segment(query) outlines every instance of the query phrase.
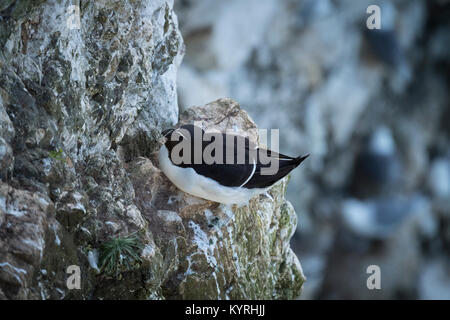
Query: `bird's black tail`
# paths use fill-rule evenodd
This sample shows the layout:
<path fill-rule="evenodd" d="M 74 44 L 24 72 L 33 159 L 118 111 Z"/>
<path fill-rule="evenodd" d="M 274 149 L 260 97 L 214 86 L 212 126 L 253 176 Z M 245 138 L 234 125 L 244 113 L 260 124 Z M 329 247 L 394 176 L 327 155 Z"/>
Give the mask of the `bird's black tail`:
<path fill-rule="evenodd" d="M 310 154 L 305 154 L 307 155 L 297 157 L 296 159 L 295 157 L 294 163 L 296 168 L 300 163 L 301 163 L 307 158 L 308 158 Z"/>
<path fill-rule="evenodd" d="M 309 156 L 309 154 L 295 158 L 287 156 L 280 154 L 278 154 L 280 160 L 284 160 L 285 161 L 280 161 L 279 165 L 278 170 L 275 174 L 271 175 L 265 175 L 261 173 L 262 166 L 254 172 L 255 173 L 245 186 L 247 188 L 264 188 L 268 187 L 272 185 L 287 175 Z"/>

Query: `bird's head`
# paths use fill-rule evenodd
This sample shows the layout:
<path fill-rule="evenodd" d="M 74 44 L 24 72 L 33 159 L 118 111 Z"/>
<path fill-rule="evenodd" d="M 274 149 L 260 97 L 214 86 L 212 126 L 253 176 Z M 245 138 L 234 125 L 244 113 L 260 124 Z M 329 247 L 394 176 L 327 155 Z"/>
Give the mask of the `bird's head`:
<path fill-rule="evenodd" d="M 160 138 L 158 140 L 159 144 L 163 145 L 167 143 L 170 139 L 172 134 L 176 129 L 172 128 L 161 131 L 161 134 Z"/>
<path fill-rule="evenodd" d="M 166 139 L 170 137 L 170 135 L 176 130 L 173 128 L 168 128 L 170 129 L 163 130 L 161 133 L 162 138 L 165 138 Z"/>
<path fill-rule="evenodd" d="M 186 129 L 182 127 L 178 128 L 170 128 L 165 130 L 161 132 L 161 137 L 159 140 L 160 143 L 165 145 L 166 147 L 169 151 L 177 144 L 182 140 L 184 140 L 189 133 L 188 131 L 186 135 Z"/>
<path fill-rule="evenodd" d="M 182 140 L 186 140 L 192 144 L 194 137 L 198 136 L 201 140 L 202 139 L 204 132 L 200 127 L 197 127 L 191 124 L 187 124 L 189 125 L 184 125 L 178 128 L 173 128 L 167 129 L 161 132 L 161 137 L 159 140 L 160 143 L 166 146 L 170 153 L 172 148 L 176 145 Z M 196 132 L 198 133 L 193 133 Z"/>

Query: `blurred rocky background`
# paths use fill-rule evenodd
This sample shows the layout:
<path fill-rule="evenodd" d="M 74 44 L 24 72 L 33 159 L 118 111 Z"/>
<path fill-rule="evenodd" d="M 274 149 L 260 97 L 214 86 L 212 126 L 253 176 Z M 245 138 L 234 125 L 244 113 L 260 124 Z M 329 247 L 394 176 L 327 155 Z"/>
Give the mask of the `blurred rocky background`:
<path fill-rule="evenodd" d="M 174 7 L 187 51 L 178 73 L 178 99 L 181 110 L 227 96 L 236 99 L 261 128 L 280 128 L 280 151 L 290 155 L 311 153 L 310 159 L 292 174 L 287 195 L 299 215 L 299 224 L 291 243 L 300 259 L 307 279 L 302 295 L 303 299 L 364 298 L 387 298 L 450 299 L 450 107 L 449 92 L 450 70 L 450 1 L 400 0 L 396 1 L 314 0 L 177 0 Z M 381 30 L 366 29 L 367 7 L 373 3 L 381 7 Z M 371 265 L 379 265 L 381 272 L 381 290 L 368 290 L 366 269 Z"/>

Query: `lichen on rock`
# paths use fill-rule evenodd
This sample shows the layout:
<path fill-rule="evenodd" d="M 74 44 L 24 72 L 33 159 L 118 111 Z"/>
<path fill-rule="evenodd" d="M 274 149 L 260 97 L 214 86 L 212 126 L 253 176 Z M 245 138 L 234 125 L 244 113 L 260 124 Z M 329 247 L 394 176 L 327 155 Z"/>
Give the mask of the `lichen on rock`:
<path fill-rule="evenodd" d="M 106 0 L 81 3 L 80 29 L 67 29 L 67 6 L 57 1 L 6 1 L 0 2 L 0 202 L 0 299 L 165 299 L 186 298 L 227 299 L 295 298 L 299 295 L 304 279 L 299 262 L 289 247 L 289 240 L 295 230 L 296 216 L 292 207 L 284 198 L 287 179 L 281 181 L 269 191 L 269 197 L 263 195 L 251 200 L 248 206 L 231 208 L 186 195 L 172 185 L 158 168 L 155 154 L 158 150 L 159 133 L 179 121 L 176 93 L 176 71 L 183 55 L 183 45 L 171 1 L 124 1 Z M 180 122 L 200 120 L 218 122 L 222 130 L 233 127 L 256 134 L 255 125 L 235 101 L 223 99 L 202 107 L 194 107 L 180 116 Z M 139 243 L 133 243 L 133 259 L 111 276 L 101 267 L 105 249 L 110 239 L 124 239 L 139 233 Z M 67 268 L 73 265 L 80 266 L 80 290 L 67 288 Z"/>

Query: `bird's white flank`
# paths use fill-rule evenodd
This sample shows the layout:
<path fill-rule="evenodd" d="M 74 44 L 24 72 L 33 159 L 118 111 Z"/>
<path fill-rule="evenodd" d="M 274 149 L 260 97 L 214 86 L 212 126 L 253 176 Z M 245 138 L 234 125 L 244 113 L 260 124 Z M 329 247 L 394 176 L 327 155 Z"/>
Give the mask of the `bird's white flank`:
<path fill-rule="evenodd" d="M 166 146 L 162 145 L 159 152 L 159 163 L 161 169 L 171 182 L 175 184 L 178 188 L 187 193 L 201 198 L 225 204 L 235 204 L 242 205 L 247 204 L 250 199 L 254 196 L 262 193 L 268 190 L 270 188 L 259 188 L 249 189 L 242 187 L 228 187 L 220 185 L 220 184 L 212 179 L 203 176 L 199 174 L 192 168 L 184 168 L 176 166 L 171 162 Z"/>

